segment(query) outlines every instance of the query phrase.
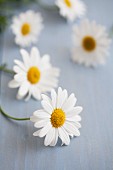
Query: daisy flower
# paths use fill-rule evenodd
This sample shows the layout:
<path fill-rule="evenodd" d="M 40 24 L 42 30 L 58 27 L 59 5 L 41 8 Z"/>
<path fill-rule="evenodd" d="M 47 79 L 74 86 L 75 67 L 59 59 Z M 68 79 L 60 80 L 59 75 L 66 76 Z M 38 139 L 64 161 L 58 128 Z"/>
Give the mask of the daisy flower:
<path fill-rule="evenodd" d="M 33 12 L 35 11 L 30 10 L 26 11 L 28 12 L 22 13 L 17 17 L 16 16 L 13 18 L 12 25 L 11 24 L 12 31 L 15 35 L 15 40 L 16 44 L 21 45 L 19 46 L 25 47 L 31 45 L 32 43 L 36 43 L 38 39 L 38 37 L 43 27 L 42 22 L 42 18 L 40 14 L 38 13 Z"/>
<path fill-rule="evenodd" d="M 67 90 L 62 90 L 62 88 L 60 86 L 58 89 L 58 93 L 55 92 L 55 90 L 51 90 L 51 98 L 43 94 L 42 95 L 42 99 L 43 99 L 41 103 L 43 108 L 42 110 L 38 110 L 33 113 L 33 116 L 30 117 L 30 120 L 36 124 L 33 125 L 37 128 L 41 128 L 37 131 L 33 133 L 34 136 L 44 137 L 45 135 L 44 145 L 46 146 L 50 145 L 51 146 L 55 146 L 58 140 L 58 136 L 61 139 L 62 143 L 62 144 L 69 145 L 70 143 L 70 137 L 76 136 L 80 136 L 79 128 L 81 127 L 81 124 L 78 122 L 81 121 L 81 116 L 80 118 L 79 114 L 82 110 L 82 107 L 78 106 L 75 107 L 75 106 L 77 99 L 76 99 L 74 94 L 71 94 L 68 98 L 68 95 Z"/>
<path fill-rule="evenodd" d="M 18 60 L 14 60 L 14 61 L 16 65 L 13 69 L 16 74 L 14 75 L 14 79 L 8 83 L 10 88 L 15 88 L 19 87 L 18 93 L 17 96 L 18 99 L 21 99 L 25 97 L 27 101 L 31 96 L 31 95 L 36 99 L 40 99 L 41 97 L 41 93 L 51 91 L 52 88 L 56 88 L 58 84 L 59 69 L 51 66 L 50 59 L 49 55 L 44 55 L 41 59 L 38 49 L 35 47 L 34 46 L 31 50 L 30 55 L 26 50 L 22 49 L 20 50 L 23 60 L 23 62 L 22 62 Z"/>
<path fill-rule="evenodd" d="M 97 25 L 95 21 L 90 22 L 89 20 L 85 19 L 82 21 L 81 21 L 80 25 L 75 25 L 73 31 L 74 31 L 73 35 L 73 39 L 74 41 L 72 58 L 73 60 L 74 61 L 80 64 L 84 64 L 86 66 L 96 66 L 99 64 L 105 64 L 106 58 L 109 53 L 108 52 L 108 51 L 110 44 L 111 41 L 109 37 L 105 27 L 100 25 Z"/>
<path fill-rule="evenodd" d="M 60 13 L 62 16 L 67 18 L 68 20 L 73 21 L 77 18 L 81 18 L 85 13 L 86 11 L 86 7 L 84 3 L 80 0 L 57 0 L 56 3 L 56 4 L 59 8 L 60 9 Z"/>

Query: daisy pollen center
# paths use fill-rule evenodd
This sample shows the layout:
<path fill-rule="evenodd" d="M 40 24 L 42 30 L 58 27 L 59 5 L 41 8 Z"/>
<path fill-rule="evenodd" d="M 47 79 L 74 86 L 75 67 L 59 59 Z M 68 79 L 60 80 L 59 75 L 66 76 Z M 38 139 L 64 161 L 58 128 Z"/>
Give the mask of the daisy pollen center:
<path fill-rule="evenodd" d="M 30 25 L 28 23 L 24 23 L 22 26 L 21 31 L 21 33 L 25 36 L 29 34 L 31 29 L 30 30 Z"/>
<path fill-rule="evenodd" d="M 66 6 L 70 8 L 72 5 L 70 1 L 71 0 L 64 0 L 64 1 L 66 5 Z"/>
<path fill-rule="evenodd" d="M 94 49 L 95 51 L 96 46 L 96 42 L 94 38 L 90 36 L 86 36 L 83 40 L 82 44 L 84 49 L 89 52 L 93 51 Z"/>
<path fill-rule="evenodd" d="M 40 78 L 40 72 L 38 68 L 34 66 L 30 68 L 27 74 L 27 78 L 28 80 L 31 84 L 35 84 L 39 82 Z"/>
<path fill-rule="evenodd" d="M 56 128 L 60 127 L 64 124 L 65 120 L 65 114 L 62 109 L 55 109 L 52 114 L 51 117 L 51 122 L 52 126 Z"/>

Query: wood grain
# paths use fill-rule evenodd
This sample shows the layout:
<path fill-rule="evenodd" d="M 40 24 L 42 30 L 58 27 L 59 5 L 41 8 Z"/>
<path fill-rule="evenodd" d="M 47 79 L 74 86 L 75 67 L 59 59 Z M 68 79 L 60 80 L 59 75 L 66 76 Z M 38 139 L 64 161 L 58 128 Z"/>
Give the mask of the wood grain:
<path fill-rule="evenodd" d="M 8 120 L 1 115 L 0 116 L 0 170 L 113 170 L 113 48 L 110 49 L 110 54 L 105 67 L 101 66 L 96 69 L 87 68 L 74 64 L 70 59 L 71 54 L 70 49 L 72 48 L 71 37 L 72 34 L 71 25 L 66 23 L 56 12 L 48 12 L 40 9 L 38 10 L 36 4 L 29 7 L 31 8 L 41 12 L 44 19 L 44 23 L 45 27 L 40 36 L 39 41 L 36 45 L 41 52 L 41 55 L 47 53 L 51 55 L 51 60 L 53 65 L 61 68 L 61 73 L 59 85 L 67 89 L 69 93 L 74 92 L 78 99 L 77 105 L 83 105 L 84 109 L 81 115 L 82 117 L 82 121 L 81 136 L 71 140 L 70 146 L 66 147 L 60 147 L 60 144 L 53 148 L 49 147 L 44 147 L 43 143 L 43 139 L 33 137 L 33 133 L 36 129 L 34 128 L 32 123 L 28 121 L 24 122 L 16 122 Z M 30 116 L 36 109 L 40 108 L 40 102 L 35 101 L 32 99 L 27 103 L 23 101 L 17 101 L 16 98 L 17 89 L 9 89 L 7 85 L 12 78 L 6 74 L 1 74 L 0 91 L 1 104 L 5 110 L 7 112 L 14 116 L 21 117 Z M 99 23 L 106 25 L 108 29 L 110 28 L 113 23 L 113 0 L 99 0 L 93 1 L 89 0 L 85 0 L 88 7 L 88 16 L 90 19 L 94 19 Z M 13 68 L 13 59 L 21 59 L 19 52 L 19 47 L 14 44 L 14 37 L 9 27 L 5 32 L 3 38 L 0 34 L 0 62 L 8 62 L 9 68 Z"/>

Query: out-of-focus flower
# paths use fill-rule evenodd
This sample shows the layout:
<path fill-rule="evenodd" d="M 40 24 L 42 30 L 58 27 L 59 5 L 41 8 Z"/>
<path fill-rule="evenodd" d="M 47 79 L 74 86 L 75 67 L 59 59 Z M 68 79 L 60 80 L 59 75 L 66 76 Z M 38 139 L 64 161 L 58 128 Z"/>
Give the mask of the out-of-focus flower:
<path fill-rule="evenodd" d="M 81 121 L 81 116 L 80 118 L 79 114 L 82 110 L 82 107 L 78 106 L 75 107 L 75 106 L 77 99 L 76 99 L 74 94 L 71 94 L 68 98 L 68 95 L 67 90 L 62 90 L 59 86 L 58 91 L 58 93 L 55 92 L 55 90 L 51 90 L 51 98 L 45 95 L 41 95 L 43 99 L 41 103 L 43 108 L 42 110 L 38 110 L 33 113 L 33 116 L 31 116 L 30 120 L 36 124 L 33 125 L 37 128 L 41 128 L 37 131 L 33 133 L 34 136 L 45 137 L 44 145 L 46 146 L 50 145 L 51 146 L 55 146 L 58 140 L 58 136 L 62 141 L 62 144 L 69 145 L 70 143 L 70 135 L 71 137 L 76 136 L 80 136 L 79 128 L 81 127 L 81 124 L 78 122 Z"/>
<path fill-rule="evenodd" d="M 19 46 L 25 47 L 31 45 L 32 43 L 36 43 L 38 39 L 38 37 L 43 27 L 42 20 L 42 18 L 40 14 L 38 13 L 33 12 L 35 11 L 28 10 L 27 12 L 23 13 L 21 13 L 17 18 L 16 15 L 13 19 L 11 27 L 13 32 L 15 35 L 15 40 L 16 44 L 21 45 Z"/>
<path fill-rule="evenodd" d="M 73 21 L 77 18 L 81 18 L 83 15 L 84 17 L 84 15 L 86 11 L 86 7 L 84 3 L 80 0 L 56 0 L 56 4 L 60 9 L 60 13 L 62 16 L 67 18 L 68 20 Z"/>
<path fill-rule="evenodd" d="M 44 55 L 41 59 L 38 49 L 35 47 L 34 46 L 31 50 L 31 51 L 30 55 L 26 50 L 22 49 L 20 51 L 21 54 L 23 59 L 23 62 L 22 62 L 18 60 L 14 60 L 14 61 L 16 64 L 13 69 L 16 74 L 14 75 L 14 79 L 8 83 L 10 88 L 15 88 L 19 87 L 19 90 L 17 96 L 18 99 L 21 99 L 25 97 L 27 101 L 32 95 L 37 100 L 41 98 L 41 93 L 51 91 L 52 88 L 56 88 L 58 84 L 59 69 L 57 68 L 52 67 L 50 63 L 50 59 L 49 55 Z"/>
<path fill-rule="evenodd" d="M 110 39 L 107 32 L 105 27 L 100 25 L 97 25 L 95 21 L 90 22 L 88 19 L 83 19 L 85 20 L 81 21 L 80 25 L 75 25 L 73 31 L 74 31 L 73 36 L 74 43 L 73 48 L 73 52 L 72 57 L 73 61 L 74 61 L 80 64 L 84 64 L 86 66 L 96 66 L 99 64 L 105 64 L 106 58 L 109 53 L 108 54 L 108 49 L 110 45 L 111 40 Z"/>

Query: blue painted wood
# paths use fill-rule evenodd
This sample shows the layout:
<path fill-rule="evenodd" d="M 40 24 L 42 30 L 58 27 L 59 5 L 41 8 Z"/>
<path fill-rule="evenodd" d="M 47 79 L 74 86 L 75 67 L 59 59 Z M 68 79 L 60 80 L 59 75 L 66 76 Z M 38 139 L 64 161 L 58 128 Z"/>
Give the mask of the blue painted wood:
<path fill-rule="evenodd" d="M 0 117 L 0 170 L 72 170 L 113 170 L 113 89 L 113 48 L 110 49 L 110 56 L 108 59 L 105 67 L 101 66 L 96 69 L 86 68 L 82 66 L 75 65 L 70 59 L 70 48 L 72 48 L 71 37 L 71 25 L 68 25 L 56 12 L 49 12 L 42 10 L 38 10 L 41 12 L 44 19 L 45 28 L 40 36 L 39 42 L 35 45 L 40 49 L 42 55 L 46 53 L 50 54 L 53 65 L 57 66 L 61 68 L 61 73 L 59 85 L 71 92 L 75 93 L 78 99 L 78 104 L 83 106 L 84 110 L 81 115 L 82 117 L 82 122 L 81 136 L 71 140 L 70 146 L 66 147 L 60 147 L 59 145 L 53 148 L 43 146 L 43 139 L 33 137 L 32 133 L 36 130 L 31 122 L 16 122 L 5 119 L 1 114 Z M 27 103 L 23 101 L 17 101 L 16 98 L 17 89 L 8 89 L 7 84 L 11 78 L 5 74 L 2 74 L 0 88 L 1 92 L 0 97 L 3 108 L 9 113 L 14 116 L 21 117 L 30 116 L 36 109 L 40 108 L 40 102 L 35 101 L 32 99 Z M 108 29 L 110 28 L 113 23 L 113 0 L 98 0 L 94 1 L 88 0 L 84 0 L 88 7 L 87 15 L 90 19 L 94 19 L 99 23 L 106 25 Z M 14 58 L 20 59 L 19 47 L 14 44 L 14 37 L 12 34 L 10 29 L 7 29 L 4 35 L 3 44 L 3 48 L 1 45 L 2 55 L 0 52 L 0 57 L 2 57 L 2 62 L 7 62 L 10 68 L 12 68 Z M 37 5 L 34 5 L 29 7 L 36 10 L 37 10 Z"/>

